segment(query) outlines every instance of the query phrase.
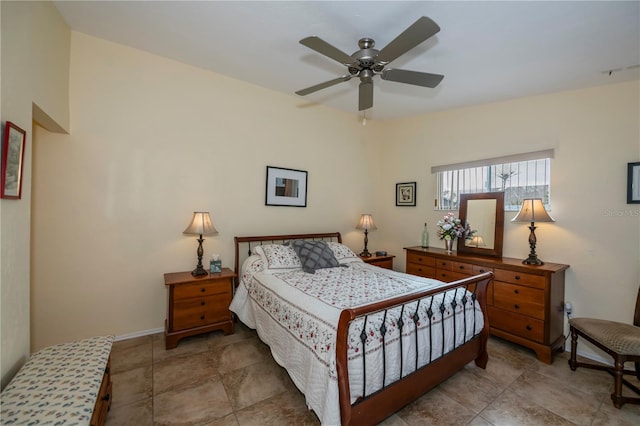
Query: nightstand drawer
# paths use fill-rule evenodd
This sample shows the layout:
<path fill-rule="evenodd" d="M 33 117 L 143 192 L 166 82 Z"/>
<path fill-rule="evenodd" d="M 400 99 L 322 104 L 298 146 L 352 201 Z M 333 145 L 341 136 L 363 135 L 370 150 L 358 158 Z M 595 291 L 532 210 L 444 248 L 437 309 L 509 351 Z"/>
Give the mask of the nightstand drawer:
<path fill-rule="evenodd" d="M 406 273 L 410 274 L 430 278 L 434 278 L 436 274 L 436 270 L 435 267 L 426 266 L 422 264 L 412 263 L 407 263 L 406 268 Z"/>
<path fill-rule="evenodd" d="M 488 307 L 489 323 L 492 329 L 495 328 L 511 334 L 541 343 L 544 341 L 544 321 L 502 310 L 491 306 Z"/>
<path fill-rule="evenodd" d="M 417 264 L 430 267 L 435 267 L 435 258 L 428 256 L 424 256 L 417 253 L 412 252 L 408 252 L 406 261 L 409 263 Z"/>
<path fill-rule="evenodd" d="M 540 319 L 545 319 L 544 300 L 544 291 L 538 289 L 501 282 L 495 281 L 494 283 L 493 306 L 517 313 L 534 317 Z"/>
<path fill-rule="evenodd" d="M 226 279 L 225 280 L 209 281 L 209 280 L 191 284 L 185 284 L 174 287 L 174 297 L 175 301 L 198 297 L 220 294 L 224 294 L 226 293 L 231 294 L 231 284 L 230 280 Z"/>
<path fill-rule="evenodd" d="M 174 308 L 174 329 L 178 330 L 230 320 L 231 314 L 228 308 L 231 301 L 231 297 L 226 298 L 213 296 L 211 297 L 206 297 L 175 303 Z"/>
<path fill-rule="evenodd" d="M 544 276 L 534 275 L 530 274 L 499 269 L 495 269 L 495 280 L 500 281 L 524 285 L 544 289 L 546 280 Z"/>

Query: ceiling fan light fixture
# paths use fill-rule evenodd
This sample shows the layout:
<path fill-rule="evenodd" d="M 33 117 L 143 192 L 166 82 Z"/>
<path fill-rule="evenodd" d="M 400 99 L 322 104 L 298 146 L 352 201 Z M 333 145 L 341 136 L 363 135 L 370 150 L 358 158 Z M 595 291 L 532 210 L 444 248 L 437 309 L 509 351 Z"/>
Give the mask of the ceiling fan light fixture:
<path fill-rule="evenodd" d="M 299 42 L 303 45 L 346 66 L 350 75 L 344 76 L 297 91 L 294 93 L 303 96 L 348 80 L 356 75 L 360 78 L 359 93 L 359 110 L 363 111 L 373 106 L 373 77 L 377 74 L 381 74 L 382 79 L 402 83 L 432 88 L 438 85 L 442 79 L 442 75 L 397 69 L 384 71 L 384 67 L 392 61 L 404 54 L 440 31 L 440 27 L 430 18 L 422 16 L 383 48 L 380 50 L 374 49 L 375 42 L 372 38 L 366 37 L 360 38 L 358 42 L 359 50 L 349 55 L 316 36 L 305 37 Z M 366 125 L 366 115 L 363 119 L 363 125 Z"/>

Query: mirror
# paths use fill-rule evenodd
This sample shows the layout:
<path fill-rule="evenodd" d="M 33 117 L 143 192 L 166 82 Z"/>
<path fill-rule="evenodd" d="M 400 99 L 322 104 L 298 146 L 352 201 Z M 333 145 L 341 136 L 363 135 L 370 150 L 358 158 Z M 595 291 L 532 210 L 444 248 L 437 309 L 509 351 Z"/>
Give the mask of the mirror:
<path fill-rule="evenodd" d="M 487 256 L 502 257 L 502 251 L 504 220 L 504 192 L 492 192 L 488 193 L 460 194 L 460 198 L 459 217 L 463 224 L 468 223 L 475 232 L 472 239 L 468 240 L 462 238 L 458 240 L 458 252 Z"/>

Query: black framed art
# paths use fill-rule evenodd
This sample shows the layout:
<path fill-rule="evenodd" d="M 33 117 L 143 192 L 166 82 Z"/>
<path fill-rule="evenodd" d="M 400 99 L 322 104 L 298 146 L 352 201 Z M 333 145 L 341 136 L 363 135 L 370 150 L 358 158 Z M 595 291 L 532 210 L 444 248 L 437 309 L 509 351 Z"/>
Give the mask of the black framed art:
<path fill-rule="evenodd" d="M 640 162 L 635 162 L 631 163 L 628 163 L 627 186 L 627 204 L 640 204 Z"/>
<path fill-rule="evenodd" d="M 407 182 L 403 183 L 396 183 L 396 206 L 416 206 L 416 182 Z"/>
<path fill-rule="evenodd" d="M 305 171 L 292 169 L 267 166 L 265 204 L 272 206 L 283 206 L 306 207 L 307 199 L 307 183 L 308 173 Z"/>

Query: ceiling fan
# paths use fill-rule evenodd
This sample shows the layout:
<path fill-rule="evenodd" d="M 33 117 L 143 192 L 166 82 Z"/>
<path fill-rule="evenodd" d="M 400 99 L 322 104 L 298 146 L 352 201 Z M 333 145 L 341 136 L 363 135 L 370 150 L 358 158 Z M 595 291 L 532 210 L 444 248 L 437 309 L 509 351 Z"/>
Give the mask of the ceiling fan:
<path fill-rule="evenodd" d="M 400 69 L 385 69 L 386 65 L 432 36 L 439 32 L 440 28 L 432 19 L 422 16 L 381 50 L 374 49 L 375 41 L 369 37 L 361 38 L 358 43 L 360 50 L 348 55 L 315 35 L 300 40 L 301 44 L 347 66 L 349 74 L 294 92 L 299 95 L 304 96 L 322 89 L 347 81 L 356 76 L 360 78 L 359 91 L 359 110 L 362 111 L 373 107 L 373 79 L 374 75 L 380 75 L 382 79 L 397 82 L 432 88 L 436 87 L 445 76 L 441 75 Z"/>

